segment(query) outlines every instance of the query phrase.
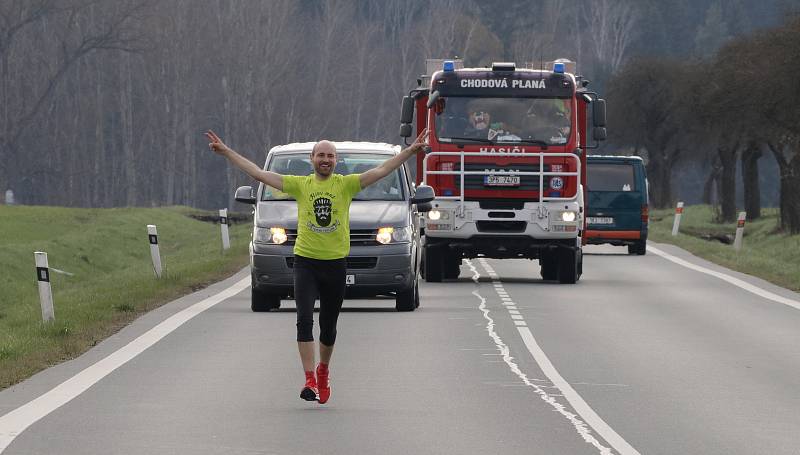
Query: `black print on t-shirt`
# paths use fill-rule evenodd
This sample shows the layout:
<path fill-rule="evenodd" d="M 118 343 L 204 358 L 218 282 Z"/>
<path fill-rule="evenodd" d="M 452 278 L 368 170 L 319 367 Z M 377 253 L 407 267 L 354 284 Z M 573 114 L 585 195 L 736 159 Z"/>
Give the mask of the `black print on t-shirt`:
<path fill-rule="evenodd" d="M 331 208 L 332 204 L 330 198 L 321 197 L 314 200 L 313 204 L 315 217 L 318 225 L 324 227 L 328 226 L 331 221 Z"/>

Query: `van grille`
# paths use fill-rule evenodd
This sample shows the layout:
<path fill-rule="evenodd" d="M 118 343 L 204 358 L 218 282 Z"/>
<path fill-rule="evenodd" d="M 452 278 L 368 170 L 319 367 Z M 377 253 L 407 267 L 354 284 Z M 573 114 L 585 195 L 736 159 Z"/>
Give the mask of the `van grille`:
<path fill-rule="evenodd" d="M 375 229 L 350 229 L 350 246 L 363 246 L 378 245 L 376 238 L 378 231 Z M 287 239 L 286 245 L 294 245 L 298 235 L 296 229 L 286 229 Z"/>
<path fill-rule="evenodd" d="M 366 257 L 357 256 L 353 257 L 346 257 L 346 265 L 347 269 L 371 269 L 376 267 L 378 258 L 376 257 Z M 288 268 L 293 268 L 295 259 L 293 255 L 285 258 L 286 262 Z"/>

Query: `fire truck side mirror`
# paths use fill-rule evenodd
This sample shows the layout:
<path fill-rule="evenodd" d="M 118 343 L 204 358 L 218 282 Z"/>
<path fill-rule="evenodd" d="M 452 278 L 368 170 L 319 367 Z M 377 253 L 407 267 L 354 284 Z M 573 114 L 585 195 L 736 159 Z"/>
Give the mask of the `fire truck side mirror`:
<path fill-rule="evenodd" d="M 597 99 L 592 102 L 593 108 L 593 115 L 592 113 L 593 121 L 593 126 L 598 127 L 606 127 L 606 104 L 604 99 Z"/>
<path fill-rule="evenodd" d="M 411 136 L 412 132 L 412 125 L 407 123 L 405 123 L 400 125 L 400 137 L 407 138 Z"/>
<path fill-rule="evenodd" d="M 410 96 L 404 96 L 402 102 L 401 120 L 401 124 L 408 124 L 412 123 L 413 119 L 414 103 L 414 99 Z"/>
<path fill-rule="evenodd" d="M 593 130 L 593 139 L 596 141 L 602 141 L 607 139 L 607 132 L 605 127 L 595 127 Z"/>

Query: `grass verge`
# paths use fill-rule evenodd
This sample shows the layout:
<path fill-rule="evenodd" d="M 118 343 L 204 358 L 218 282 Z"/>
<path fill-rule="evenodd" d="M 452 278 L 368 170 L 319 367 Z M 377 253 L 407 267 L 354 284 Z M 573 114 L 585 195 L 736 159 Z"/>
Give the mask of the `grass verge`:
<path fill-rule="evenodd" d="M 706 205 L 692 205 L 684 208 L 679 233 L 676 237 L 671 235 L 674 217 L 674 209 L 656 210 L 651 212 L 651 222 L 649 228 L 649 239 L 658 242 L 674 244 L 702 258 L 740 272 L 759 277 L 778 285 L 796 291 L 800 291 L 800 235 L 788 235 L 778 232 L 778 209 L 763 209 L 761 218 L 754 221 L 748 221 L 745 227 L 741 251 L 735 251 L 732 244 L 725 244 L 721 240 L 732 241 L 736 228 L 736 222 L 722 224 L 713 222 L 713 212 L 711 207 Z"/>
<path fill-rule="evenodd" d="M 248 263 L 249 223 L 243 221 L 230 226 L 231 250 L 222 251 L 219 225 L 199 220 L 195 217 L 215 218 L 215 214 L 182 207 L 161 208 L 81 209 L 56 207 L 0 206 L 0 389 L 10 386 L 53 364 L 76 357 L 144 313 L 173 299 L 231 275 Z M 36 250 L 47 252 L 51 273 L 51 282 L 55 311 L 55 322 L 42 323 L 33 254 Z M 164 274 L 157 280 L 153 271 L 146 227 L 149 223 L 157 225 Z"/>

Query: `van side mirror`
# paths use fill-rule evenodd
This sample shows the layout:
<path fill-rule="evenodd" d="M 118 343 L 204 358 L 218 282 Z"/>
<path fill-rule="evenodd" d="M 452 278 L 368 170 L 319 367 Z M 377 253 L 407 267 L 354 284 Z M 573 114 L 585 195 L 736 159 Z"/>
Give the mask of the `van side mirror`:
<path fill-rule="evenodd" d="M 435 194 L 433 188 L 427 185 L 420 185 L 416 190 L 414 197 L 409 201 L 413 204 L 421 204 L 428 203 L 432 202 L 435 198 Z"/>
<path fill-rule="evenodd" d="M 410 96 L 404 96 L 402 100 L 401 120 L 401 124 L 408 124 L 412 123 L 413 119 L 414 103 L 414 99 Z"/>
<path fill-rule="evenodd" d="M 596 141 L 602 141 L 606 140 L 607 136 L 607 132 L 605 127 L 595 127 L 593 130 L 593 139 Z"/>
<path fill-rule="evenodd" d="M 242 186 L 237 189 L 235 193 L 235 200 L 238 202 L 250 204 L 256 204 L 256 199 L 252 192 L 252 186 Z"/>
<path fill-rule="evenodd" d="M 417 211 L 420 213 L 426 213 L 432 210 L 432 205 L 429 201 L 425 203 L 418 203 L 417 206 Z"/>
<path fill-rule="evenodd" d="M 592 115 L 593 119 L 593 126 L 598 127 L 606 127 L 606 103 L 604 99 L 597 99 L 592 102 L 593 107 L 593 111 Z"/>

